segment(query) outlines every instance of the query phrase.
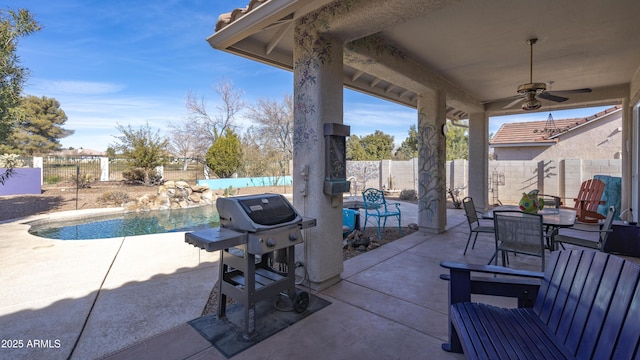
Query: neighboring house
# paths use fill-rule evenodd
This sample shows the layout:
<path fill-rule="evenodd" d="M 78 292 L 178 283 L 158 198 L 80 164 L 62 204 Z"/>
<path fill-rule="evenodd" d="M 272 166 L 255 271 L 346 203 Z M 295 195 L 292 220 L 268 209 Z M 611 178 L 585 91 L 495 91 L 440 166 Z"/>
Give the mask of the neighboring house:
<path fill-rule="evenodd" d="M 106 152 L 89 149 L 78 148 L 80 149 L 68 149 L 50 153 L 46 156 L 63 157 L 89 158 L 98 158 L 107 156 Z"/>
<path fill-rule="evenodd" d="M 503 124 L 489 143 L 494 160 L 535 160 L 558 159 L 620 159 L 622 147 L 622 109 L 619 105 L 585 118 L 552 120 L 551 116 L 545 121 L 524 122 Z"/>

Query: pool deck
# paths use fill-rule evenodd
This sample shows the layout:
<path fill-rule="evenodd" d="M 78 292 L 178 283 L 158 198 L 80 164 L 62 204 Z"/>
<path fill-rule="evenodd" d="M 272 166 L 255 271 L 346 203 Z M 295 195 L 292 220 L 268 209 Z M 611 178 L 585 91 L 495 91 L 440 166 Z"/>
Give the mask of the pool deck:
<path fill-rule="evenodd" d="M 29 235 L 23 220 L 0 224 L 3 240 L 0 244 L 0 284 L 0 339 L 13 339 L 17 349 L 0 348 L 0 358 L 5 359 L 130 359 L 225 359 L 222 355 L 185 323 L 200 316 L 217 276 L 217 253 L 208 253 L 184 243 L 184 233 L 177 233 L 82 241 L 49 240 Z M 415 233 L 345 262 L 341 282 L 314 295 L 329 300 L 332 304 L 237 355 L 232 359 L 359 359 L 403 359 L 410 358 L 461 359 L 462 355 L 443 352 L 439 345 L 447 339 L 447 283 L 439 279 L 441 259 L 484 264 L 494 252 L 493 236 L 481 235 L 474 250 L 462 255 L 468 232 L 463 210 L 448 209 L 448 230 L 441 234 Z M 539 263 L 523 256 L 512 258 L 512 267 L 537 270 Z M 416 222 L 417 206 L 403 203 L 403 224 Z"/>
<path fill-rule="evenodd" d="M 43 219 L 42 215 L 0 225 L 3 240 L 0 244 L 0 283 L 2 287 L 0 294 L 0 339 L 23 340 L 23 349 L 0 348 L 0 359 L 46 358 L 51 359 L 93 359 L 159 333 L 200 316 L 205 302 L 217 278 L 217 253 L 207 253 L 184 243 L 184 233 L 171 233 L 120 238 L 64 241 L 41 238 L 27 234 L 28 225 L 21 224 L 26 220 Z M 44 340 L 44 347 L 39 343 L 34 346 L 34 340 Z M 93 211 L 84 211 L 83 215 L 89 215 Z"/>

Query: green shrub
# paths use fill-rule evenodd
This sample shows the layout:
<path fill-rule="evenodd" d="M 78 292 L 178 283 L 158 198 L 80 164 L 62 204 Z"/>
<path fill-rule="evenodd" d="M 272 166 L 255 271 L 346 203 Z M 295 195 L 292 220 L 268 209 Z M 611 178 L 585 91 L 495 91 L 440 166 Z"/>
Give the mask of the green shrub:
<path fill-rule="evenodd" d="M 94 175 L 85 173 L 83 174 L 79 174 L 78 176 L 74 175 L 72 177 L 72 181 L 76 184 L 78 188 L 90 188 L 92 183 L 96 181 L 95 180 Z"/>
<path fill-rule="evenodd" d="M 402 190 L 399 196 L 399 200 L 417 200 L 417 195 L 415 190 L 411 189 L 404 189 L 406 190 Z"/>
<path fill-rule="evenodd" d="M 135 168 L 131 169 L 125 170 L 121 173 L 126 182 L 133 183 L 145 184 L 145 174 L 144 169 L 140 168 Z M 149 185 L 153 185 L 160 184 L 162 177 L 155 170 L 151 170 L 149 177 Z"/>
<path fill-rule="evenodd" d="M 20 160 L 18 155 L 16 154 L 6 154 L 6 153 L 0 155 L 0 168 L 15 168 L 24 167 L 24 161 Z"/>
<path fill-rule="evenodd" d="M 55 184 L 61 181 L 61 177 L 58 175 L 47 175 L 49 176 L 45 176 L 43 180 L 45 184 Z"/>
<path fill-rule="evenodd" d="M 131 201 L 129 195 L 123 191 L 115 190 L 113 191 L 107 191 L 101 194 L 97 199 L 98 202 L 104 204 L 120 206 L 126 202 Z"/>
<path fill-rule="evenodd" d="M 223 196 L 226 197 L 235 195 L 236 191 L 232 186 L 230 186 L 224 190 Z"/>

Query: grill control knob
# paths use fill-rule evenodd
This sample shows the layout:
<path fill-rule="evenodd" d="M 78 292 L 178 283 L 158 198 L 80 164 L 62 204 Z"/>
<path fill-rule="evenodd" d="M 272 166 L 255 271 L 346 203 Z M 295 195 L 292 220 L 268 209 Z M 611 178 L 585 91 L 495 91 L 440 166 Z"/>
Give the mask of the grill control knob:
<path fill-rule="evenodd" d="M 266 246 L 271 248 L 276 246 L 277 245 L 277 241 L 275 239 L 271 238 L 267 238 L 266 242 Z"/>
<path fill-rule="evenodd" d="M 289 239 L 290 241 L 294 241 L 298 240 L 298 234 L 294 232 L 293 232 L 289 234 Z"/>

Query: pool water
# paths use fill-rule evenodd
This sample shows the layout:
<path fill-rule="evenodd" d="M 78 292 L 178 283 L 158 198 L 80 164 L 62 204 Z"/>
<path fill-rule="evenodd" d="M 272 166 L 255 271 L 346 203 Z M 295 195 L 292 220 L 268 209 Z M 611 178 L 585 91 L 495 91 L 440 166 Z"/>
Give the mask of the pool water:
<path fill-rule="evenodd" d="M 51 239 L 68 240 L 77 240 L 98 239 L 175 232 L 190 231 L 219 226 L 219 216 L 214 205 L 208 205 L 194 208 L 125 213 L 123 212 L 71 220 L 51 221 L 33 224 L 29 230 L 30 234 Z"/>

